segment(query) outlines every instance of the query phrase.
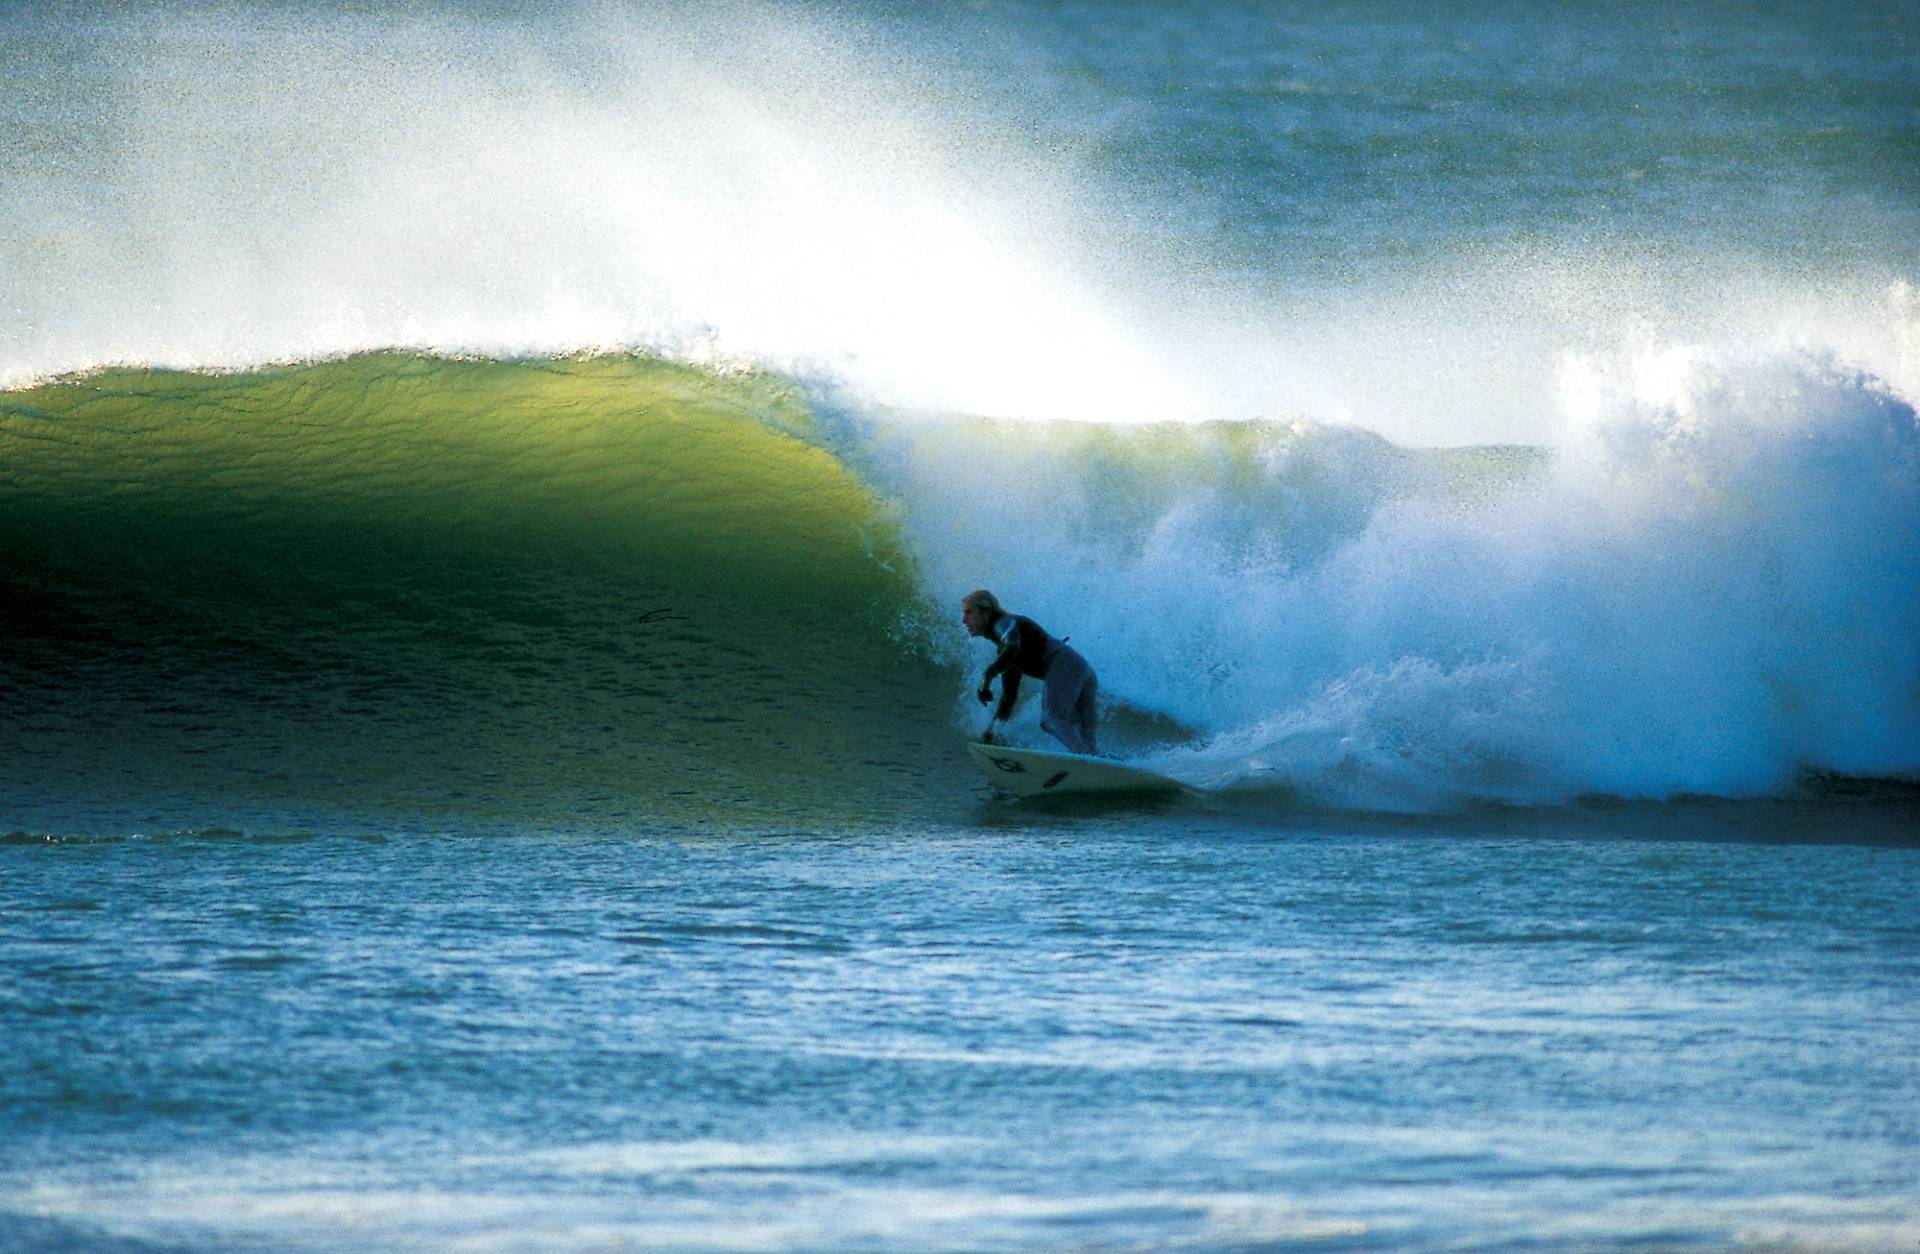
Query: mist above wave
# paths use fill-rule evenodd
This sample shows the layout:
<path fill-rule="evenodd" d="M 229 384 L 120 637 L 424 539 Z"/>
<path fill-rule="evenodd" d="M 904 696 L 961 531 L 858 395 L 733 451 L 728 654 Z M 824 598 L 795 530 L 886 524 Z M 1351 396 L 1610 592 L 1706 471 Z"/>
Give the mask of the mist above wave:
<path fill-rule="evenodd" d="M 1147 6 L 1090 22 L 1046 5 L 998 7 L 994 14 L 737 3 L 359 7 L 193 5 L 134 15 L 83 3 L 12 15 L 0 36 L 10 91 L 0 107 L 0 386 L 112 362 L 223 368 L 389 349 L 536 357 L 596 348 L 636 349 L 702 363 L 748 361 L 899 406 L 1022 417 L 1126 421 L 1294 415 L 1365 425 L 1407 444 L 1555 440 L 1554 364 L 1567 349 L 1606 351 L 1650 327 L 1656 339 L 1756 339 L 1836 350 L 1912 394 L 1899 363 L 1913 324 L 1906 245 L 1875 234 L 1905 203 L 1867 196 L 1835 205 L 1847 246 L 1785 264 L 1731 222 L 1701 223 L 1691 177 L 1716 190 L 1738 171 L 1653 160 L 1675 145 L 1703 160 L 1689 131 L 1648 135 L 1648 151 L 1580 150 L 1591 181 L 1542 179 L 1502 157 L 1514 143 L 1560 144 L 1614 96 L 1599 88 L 1557 101 L 1548 132 L 1530 108 L 1499 112 L 1514 87 L 1458 46 L 1423 71 L 1432 30 L 1394 22 L 1357 41 L 1337 13 L 1301 8 L 1290 25 L 1243 12 L 1213 23 Z M 1750 68 L 1761 130 L 1788 125 L 1766 75 L 1844 79 L 1854 54 L 1786 59 L 1766 40 Z M 1722 114 L 1653 60 L 1620 68 L 1658 81 L 1662 123 Z M 1450 155 L 1452 176 L 1394 177 L 1418 153 Z M 1634 157 L 1630 217 L 1593 219 L 1630 190 L 1612 157 Z M 1877 87 L 1865 81 L 1840 120 L 1873 115 Z M 1425 98 L 1446 83 L 1478 102 L 1465 112 Z M 1735 51 L 1760 36 L 1729 27 L 1714 34 Z M 1835 157 L 1878 156 L 1870 134 Z M 1462 207 L 1498 208 L 1498 233 Z"/>
<path fill-rule="evenodd" d="M 6 380 L 121 361 L 200 367 L 304 359 L 392 346 L 516 356 L 615 346 L 834 373 L 927 403 L 992 411 L 1081 409 L 1099 398 L 1062 392 L 1060 360 L 1104 360 L 1108 400 L 1179 408 L 1143 344 L 1130 340 L 1084 268 L 1074 233 L 1090 213 L 1071 182 L 941 99 L 938 84 L 908 89 L 870 36 L 847 19 L 749 4 L 370 14 L 293 6 L 252 13 L 190 9 L 149 22 L 101 12 L 82 22 L 45 14 L 16 28 L 8 42 L 27 89 L 13 105 L 5 156 L 25 176 L 0 195 L 6 300 L 20 320 L 0 362 Z"/>

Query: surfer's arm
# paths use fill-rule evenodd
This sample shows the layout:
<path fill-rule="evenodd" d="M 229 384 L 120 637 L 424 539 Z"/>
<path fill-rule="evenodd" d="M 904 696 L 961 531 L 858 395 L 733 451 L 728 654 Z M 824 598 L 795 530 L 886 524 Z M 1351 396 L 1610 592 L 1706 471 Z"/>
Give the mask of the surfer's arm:
<path fill-rule="evenodd" d="M 1014 623 L 999 641 L 999 652 L 984 674 L 979 692 L 982 702 L 991 698 L 990 684 L 997 675 L 1002 679 L 1001 697 L 996 719 L 1005 720 L 1010 716 L 1018 694 L 1021 674 L 1017 666 L 1019 647 L 1019 627 Z"/>
<path fill-rule="evenodd" d="M 1016 669 L 1009 669 L 1003 674 L 1000 701 L 995 717 L 1003 722 L 1011 716 L 1018 694 L 1022 672 Z"/>

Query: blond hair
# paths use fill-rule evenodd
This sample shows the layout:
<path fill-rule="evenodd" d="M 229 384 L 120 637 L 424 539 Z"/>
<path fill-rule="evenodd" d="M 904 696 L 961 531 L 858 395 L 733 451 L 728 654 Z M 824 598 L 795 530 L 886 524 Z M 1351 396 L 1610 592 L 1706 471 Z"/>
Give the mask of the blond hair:
<path fill-rule="evenodd" d="M 964 597 L 962 602 L 963 608 L 978 608 L 997 615 L 1004 612 L 994 594 L 989 591 L 982 589 L 971 592 Z"/>

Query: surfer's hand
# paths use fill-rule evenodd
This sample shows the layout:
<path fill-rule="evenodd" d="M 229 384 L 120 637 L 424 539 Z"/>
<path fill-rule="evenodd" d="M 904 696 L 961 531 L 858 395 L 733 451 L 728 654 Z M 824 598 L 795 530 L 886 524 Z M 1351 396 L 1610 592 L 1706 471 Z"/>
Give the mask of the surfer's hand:
<path fill-rule="evenodd" d="M 976 695 L 981 704 L 988 704 L 992 699 L 992 691 L 990 685 L 984 684 L 978 690 Z"/>

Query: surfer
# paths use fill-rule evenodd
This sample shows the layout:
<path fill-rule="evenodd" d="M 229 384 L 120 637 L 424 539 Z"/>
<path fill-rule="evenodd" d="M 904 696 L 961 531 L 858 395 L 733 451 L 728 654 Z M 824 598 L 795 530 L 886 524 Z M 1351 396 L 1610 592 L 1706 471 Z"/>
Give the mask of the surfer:
<path fill-rule="evenodd" d="M 983 705 L 993 700 L 992 680 L 1001 676 L 1001 691 L 995 721 L 1004 721 L 1013 711 L 1023 674 L 1039 679 L 1045 684 L 1041 726 L 1074 753 L 1096 755 L 1096 675 L 1083 657 L 1062 639 L 1056 640 L 1031 619 L 1005 612 L 992 592 L 977 589 L 962 599 L 963 623 L 971 636 L 987 638 L 999 647 L 997 655 L 987 669 L 976 695 Z M 982 738 L 991 743 L 991 729 Z"/>

